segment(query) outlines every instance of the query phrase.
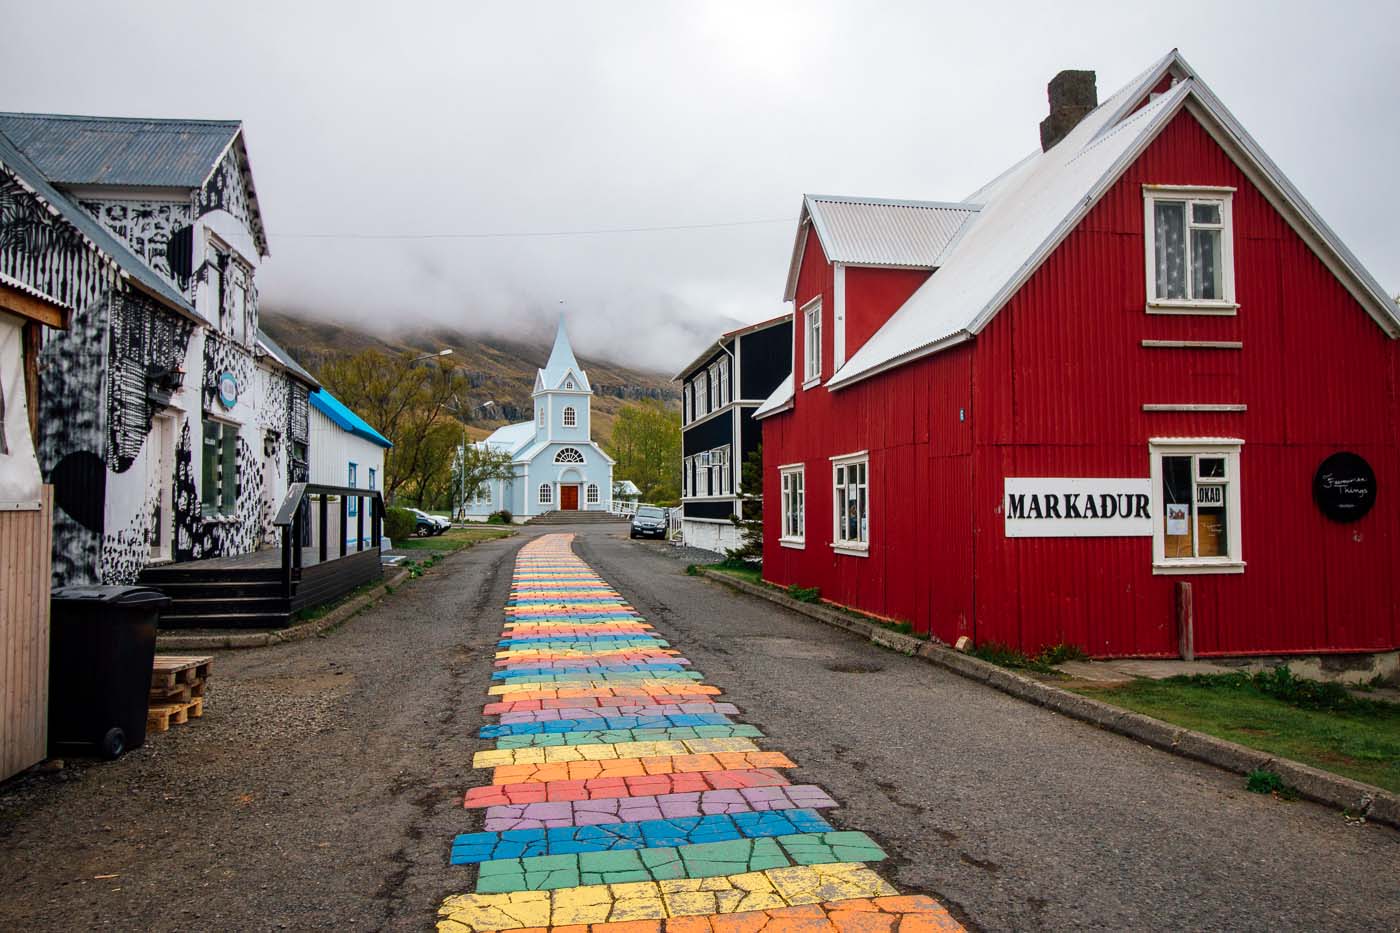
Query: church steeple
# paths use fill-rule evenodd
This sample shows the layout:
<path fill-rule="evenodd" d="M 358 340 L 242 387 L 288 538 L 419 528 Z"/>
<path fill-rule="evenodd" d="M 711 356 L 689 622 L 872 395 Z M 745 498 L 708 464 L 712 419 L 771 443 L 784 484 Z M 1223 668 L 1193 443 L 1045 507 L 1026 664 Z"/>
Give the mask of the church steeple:
<path fill-rule="evenodd" d="M 577 361 L 572 350 L 566 331 L 564 319 L 561 315 L 550 357 L 545 367 L 538 371 L 535 387 L 535 392 L 558 390 L 592 392 L 586 374 Z"/>

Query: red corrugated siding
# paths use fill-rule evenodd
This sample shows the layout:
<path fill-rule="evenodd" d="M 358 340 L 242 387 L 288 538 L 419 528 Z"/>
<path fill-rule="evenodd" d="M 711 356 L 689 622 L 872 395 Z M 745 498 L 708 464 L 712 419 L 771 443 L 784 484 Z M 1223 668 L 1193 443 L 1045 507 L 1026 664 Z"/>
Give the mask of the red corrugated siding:
<path fill-rule="evenodd" d="M 1390 341 L 1191 116 L 1177 117 L 974 342 L 833 393 L 799 390 L 794 412 L 765 421 L 765 461 L 807 463 L 808 533 L 804 551 L 767 546 L 765 574 L 777 582 L 820 586 L 828 599 L 909 621 L 948 640 L 964 633 L 1033 651 L 1059 641 L 1079 644 L 1097 656 L 1175 654 L 1173 587 L 1182 578 L 1194 584 L 1197 651 L 1204 654 L 1372 650 L 1400 647 L 1394 571 L 1400 513 L 1395 342 Z M 1000 509 L 1004 476 L 1147 476 L 1150 436 L 1241 436 L 1243 549 L 1248 568 L 1240 575 L 1153 576 L 1150 539 L 1006 539 Z M 1229 318 L 1145 315 L 1143 183 L 1233 186 L 1238 315 Z M 829 456 L 862 449 L 871 450 L 872 550 L 868 559 L 832 555 Z M 1366 456 L 1377 473 L 1380 492 L 1374 512 L 1353 526 L 1328 522 L 1310 500 L 1311 477 L 1320 460 L 1340 448 Z M 821 291 L 831 308 L 831 275 L 813 236 L 799 280 L 798 305 Z M 1145 349 L 1142 339 L 1242 340 L 1243 351 Z M 1246 413 L 1144 413 L 1144 403 L 1245 403 Z M 847 308 L 866 300 L 847 271 Z M 768 470 L 767 488 L 776 503 L 776 470 Z"/>
<path fill-rule="evenodd" d="M 891 269 L 859 267 L 847 267 L 845 271 L 846 327 L 845 351 L 847 360 L 868 340 L 931 274 L 925 270 Z"/>

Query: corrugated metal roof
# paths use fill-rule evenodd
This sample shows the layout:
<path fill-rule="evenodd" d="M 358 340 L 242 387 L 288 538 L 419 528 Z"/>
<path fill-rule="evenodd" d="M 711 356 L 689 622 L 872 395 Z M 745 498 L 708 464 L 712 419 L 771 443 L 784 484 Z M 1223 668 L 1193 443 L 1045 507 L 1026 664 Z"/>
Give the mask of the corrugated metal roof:
<path fill-rule="evenodd" d="M 309 399 L 311 405 L 344 430 L 384 448 L 392 448 L 393 444 L 346 405 L 323 388 L 310 394 Z"/>
<path fill-rule="evenodd" d="M 283 366 L 314 388 L 320 388 L 321 384 L 305 369 L 283 348 L 259 328 L 257 332 L 257 340 L 262 347 Z"/>
<path fill-rule="evenodd" d="M 0 284 L 24 293 L 32 297 L 61 309 L 70 310 L 77 310 L 70 305 L 20 280 L 0 272 Z"/>
<path fill-rule="evenodd" d="M 50 184 L 38 167 L 10 143 L 6 135 L 0 130 L 0 163 L 8 168 L 114 263 L 143 290 L 195 321 L 204 323 L 187 299 L 156 273 L 121 241 L 112 235 L 93 218 Z"/>
<path fill-rule="evenodd" d="M 977 204 L 909 201 L 807 195 L 805 203 L 830 261 L 843 263 L 932 268 L 939 256 L 961 227 L 979 209 Z"/>
<path fill-rule="evenodd" d="M 951 242 L 936 264 L 939 268 L 828 381 L 828 388 L 836 388 L 973 337 L 991 319 L 1136 156 L 1191 98 L 1198 119 L 1212 119 L 1236 142 L 1297 215 L 1289 221 L 1315 235 L 1323 249 L 1341 261 L 1343 282 L 1388 335 L 1400 335 L 1400 309 L 1175 50 L 1091 112 L 1056 146 L 1016 165 L 978 193 L 988 200 Z M 1171 90 L 1149 97 L 1149 93 L 1167 73 L 1177 79 Z"/>
<path fill-rule="evenodd" d="M 200 188 L 240 129 L 240 121 L 213 121 L 122 118 L 0 112 L 0 129 L 54 184 Z"/>

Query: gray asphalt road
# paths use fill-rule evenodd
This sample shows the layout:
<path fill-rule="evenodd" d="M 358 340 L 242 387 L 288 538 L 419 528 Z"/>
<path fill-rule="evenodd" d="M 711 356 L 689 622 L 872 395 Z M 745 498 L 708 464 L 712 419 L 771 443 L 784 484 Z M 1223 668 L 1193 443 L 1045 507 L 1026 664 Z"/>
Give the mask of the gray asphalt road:
<path fill-rule="evenodd" d="M 843 828 L 867 831 L 895 857 L 886 874 L 901 890 L 935 895 L 969 925 L 990 930 L 1400 930 L 1400 834 L 1384 827 L 1348 825 L 1339 813 L 1311 804 L 1282 802 L 1244 792 L 1240 777 L 1164 753 L 1049 712 L 702 579 L 685 576 L 660 544 L 627 541 L 625 534 L 589 532 L 575 544 L 578 551 L 659 627 L 768 737 L 764 746 L 785 752 L 802 766 L 793 778 L 823 785 L 843 806 L 833 814 Z"/>
<path fill-rule="evenodd" d="M 970 926 L 986 929 L 1400 930 L 1400 833 L 1374 826 L 1348 826 L 1337 813 L 1305 803 L 1282 803 L 1242 792 L 1240 779 L 1083 726 L 684 573 L 660 544 L 627 541 L 624 526 L 581 527 L 577 549 L 768 734 L 765 747 L 785 752 L 801 765 L 793 778 L 823 785 L 842 803 L 832 820 L 878 838 L 894 857 L 884 871 L 905 892 L 937 895 Z M 451 836 L 479 828 L 480 813 L 461 808 L 462 791 L 484 778 L 469 767 L 489 680 L 515 549 L 545 527 L 456 556 L 327 637 L 275 648 L 219 654 L 205 720 L 175 729 L 114 764 L 80 764 L 76 779 L 32 778 L 0 789 L 0 929 L 266 930 L 271 929 L 430 929 L 442 896 L 469 889 L 471 873 L 445 864 Z"/>

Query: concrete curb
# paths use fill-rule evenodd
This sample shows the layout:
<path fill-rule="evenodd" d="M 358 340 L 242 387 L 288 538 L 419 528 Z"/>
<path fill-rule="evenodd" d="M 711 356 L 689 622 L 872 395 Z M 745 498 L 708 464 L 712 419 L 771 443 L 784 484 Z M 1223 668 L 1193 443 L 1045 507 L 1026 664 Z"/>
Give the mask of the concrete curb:
<path fill-rule="evenodd" d="M 161 634 L 157 637 L 156 650 L 168 651 L 181 650 L 214 650 L 255 648 L 298 641 L 314 636 L 341 623 L 358 612 L 376 603 L 388 593 L 389 588 L 396 587 L 410 577 L 410 570 L 402 569 L 377 587 L 337 607 L 322 617 L 279 630 L 218 635 L 195 635 Z"/>
<path fill-rule="evenodd" d="M 1071 692 L 951 649 L 940 643 L 904 635 L 824 605 L 800 602 L 779 591 L 701 567 L 696 569 L 703 576 L 821 622 L 861 635 L 875 644 L 915 657 L 1039 706 L 1144 743 L 1161 750 L 1244 775 L 1259 768 L 1274 771 L 1302 797 L 1400 829 L 1400 798 L 1382 789 L 1196 731 L 1174 725 Z"/>

